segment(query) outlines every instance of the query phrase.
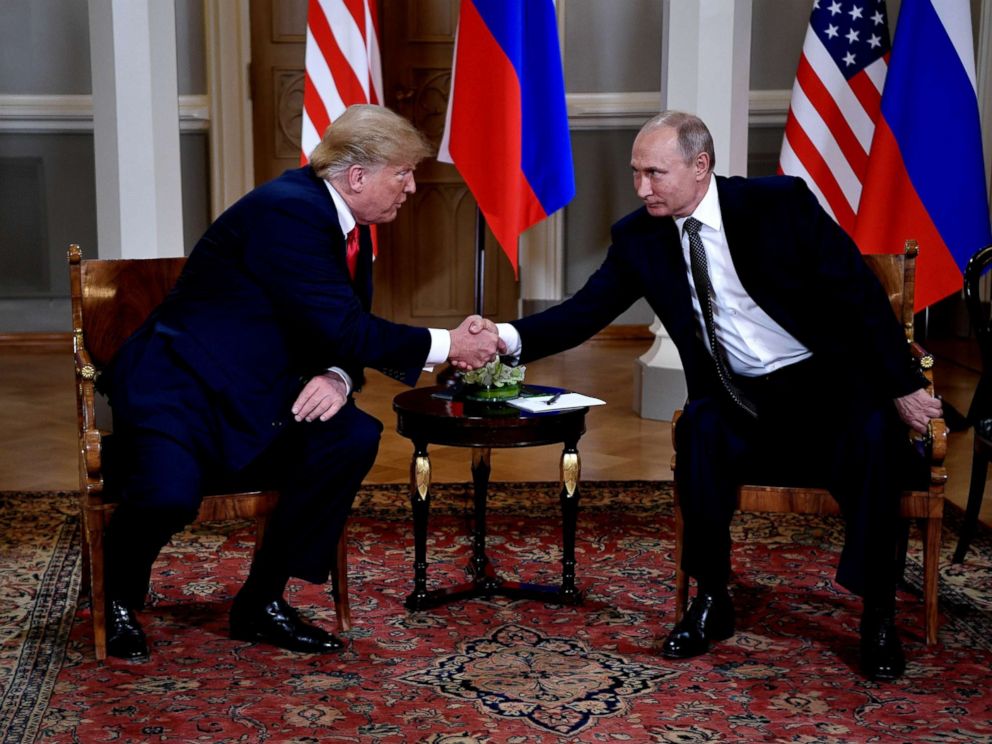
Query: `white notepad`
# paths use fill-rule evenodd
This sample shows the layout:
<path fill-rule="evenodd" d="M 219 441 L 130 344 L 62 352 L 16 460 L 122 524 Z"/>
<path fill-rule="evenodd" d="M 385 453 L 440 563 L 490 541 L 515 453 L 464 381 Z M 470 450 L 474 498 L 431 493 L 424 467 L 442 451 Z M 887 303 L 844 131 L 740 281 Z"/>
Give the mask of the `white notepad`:
<path fill-rule="evenodd" d="M 529 397 L 521 397 L 504 401 L 510 405 L 525 411 L 535 413 L 561 411 L 606 404 L 603 400 L 577 393 L 571 392 L 562 394 L 558 399 L 548 406 L 548 401 L 552 396 L 548 395 Z"/>

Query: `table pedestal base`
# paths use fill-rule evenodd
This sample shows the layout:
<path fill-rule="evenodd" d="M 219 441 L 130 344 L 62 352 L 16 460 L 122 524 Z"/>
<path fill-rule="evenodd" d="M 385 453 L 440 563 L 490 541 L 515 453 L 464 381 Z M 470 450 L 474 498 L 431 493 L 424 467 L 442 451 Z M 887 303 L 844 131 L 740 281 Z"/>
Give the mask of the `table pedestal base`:
<path fill-rule="evenodd" d="M 576 605 L 582 602 L 581 592 L 575 587 L 575 540 L 578 504 L 579 457 L 574 442 L 567 442 L 563 451 L 561 464 L 562 486 L 560 497 L 562 512 L 562 582 L 560 586 L 543 585 L 506 581 L 497 576 L 486 554 L 486 506 L 490 465 L 490 448 L 473 447 L 474 522 L 473 537 L 473 552 L 469 569 L 474 578 L 470 583 L 428 591 L 426 549 L 427 527 L 430 499 L 430 463 L 425 443 L 416 443 L 411 469 L 411 499 L 414 521 L 414 591 L 406 598 L 405 607 L 415 611 L 430 609 L 453 601 L 483 597 L 502 596 L 514 599 L 528 599 L 557 604 Z"/>

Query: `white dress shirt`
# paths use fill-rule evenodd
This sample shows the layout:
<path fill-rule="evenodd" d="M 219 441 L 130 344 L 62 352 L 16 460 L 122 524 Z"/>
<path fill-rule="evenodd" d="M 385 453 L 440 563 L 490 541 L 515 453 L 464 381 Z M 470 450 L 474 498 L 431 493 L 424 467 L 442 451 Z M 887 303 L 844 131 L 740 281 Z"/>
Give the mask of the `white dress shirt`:
<path fill-rule="evenodd" d="M 733 264 L 723 224 L 715 178 L 711 176 L 708 191 L 691 216 L 703 223 L 699 232 L 706 255 L 710 279 L 713 289 L 713 315 L 716 335 L 725 352 L 730 369 L 737 374 L 750 377 L 759 376 L 803 360 L 811 356 L 811 352 L 776 322 L 752 299 L 743 286 Z M 682 227 L 688 216 L 674 220 L 680 235 L 686 271 L 688 276 L 694 312 L 698 321 L 699 335 L 711 353 L 700 304 L 692 278 L 688 238 Z"/>

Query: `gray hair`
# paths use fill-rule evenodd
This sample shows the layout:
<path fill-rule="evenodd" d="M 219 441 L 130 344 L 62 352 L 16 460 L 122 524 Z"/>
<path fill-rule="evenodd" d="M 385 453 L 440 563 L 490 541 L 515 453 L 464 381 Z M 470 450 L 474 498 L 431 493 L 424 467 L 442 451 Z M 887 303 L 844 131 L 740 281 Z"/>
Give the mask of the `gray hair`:
<path fill-rule="evenodd" d="M 699 154 L 705 152 L 709 157 L 711 172 L 715 164 L 715 154 L 712 136 L 704 122 L 698 116 L 675 110 L 666 110 L 656 115 L 642 126 L 639 135 L 658 128 L 669 127 L 676 131 L 678 148 L 686 164 L 690 163 Z"/>
<path fill-rule="evenodd" d="M 325 131 L 320 143 L 315 147 L 310 156 L 310 164 L 316 174 L 324 179 L 329 180 L 341 175 L 354 165 L 373 167 L 389 164 L 416 164 L 433 153 L 433 149 L 426 137 L 405 118 L 382 106 L 365 104 L 357 104 L 349 107 Z"/>

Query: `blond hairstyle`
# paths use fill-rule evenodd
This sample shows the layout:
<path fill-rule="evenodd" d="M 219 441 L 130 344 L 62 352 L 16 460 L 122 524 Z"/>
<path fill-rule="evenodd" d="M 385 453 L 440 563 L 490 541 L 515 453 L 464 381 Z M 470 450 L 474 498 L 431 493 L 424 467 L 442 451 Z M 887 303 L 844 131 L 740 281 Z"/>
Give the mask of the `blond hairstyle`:
<path fill-rule="evenodd" d="M 326 130 L 319 144 L 315 147 L 310 156 L 310 164 L 316 174 L 327 181 L 342 174 L 354 165 L 373 167 L 389 164 L 416 164 L 433 153 L 433 149 L 425 137 L 405 118 L 382 106 L 365 104 L 349 106 Z"/>
<path fill-rule="evenodd" d="M 668 127 L 676 131 L 678 147 L 685 163 L 691 163 L 698 154 L 705 152 L 709 157 L 711 172 L 715 164 L 715 154 L 712 136 L 704 122 L 698 116 L 675 110 L 666 110 L 653 117 L 641 127 L 640 134 L 659 128 Z"/>

